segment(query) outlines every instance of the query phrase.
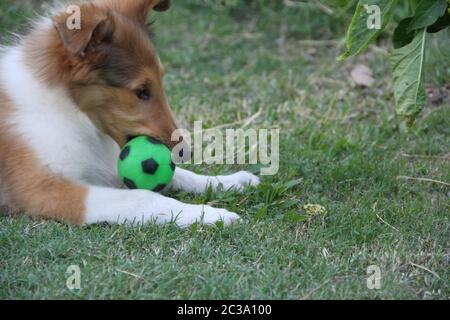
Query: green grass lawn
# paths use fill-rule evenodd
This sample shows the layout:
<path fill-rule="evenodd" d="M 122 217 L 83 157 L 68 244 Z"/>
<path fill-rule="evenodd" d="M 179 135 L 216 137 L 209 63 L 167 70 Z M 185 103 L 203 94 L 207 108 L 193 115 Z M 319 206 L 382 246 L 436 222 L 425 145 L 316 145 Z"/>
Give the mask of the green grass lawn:
<path fill-rule="evenodd" d="M 242 193 L 226 192 L 198 196 L 176 193 L 174 197 L 190 203 L 208 203 L 234 211 L 242 215 L 244 222 L 228 228 L 196 226 L 181 231 L 173 225 L 161 226 L 150 225 L 133 228 L 100 225 L 78 228 L 49 221 L 35 221 L 23 216 L 0 216 L 0 298 L 42 298 L 208 299 L 372 299 L 450 299 L 450 259 L 449 188 L 446 184 L 414 180 L 398 180 L 398 176 L 420 177 L 450 183 L 450 110 L 448 102 L 428 106 L 412 129 L 406 130 L 395 116 L 389 67 L 384 49 L 388 42 L 381 40 L 378 48 L 340 65 L 335 58 L 343 49 L 344 25 L 318 10 L 289 8 L 274 11 L 268 8 L 228 10 L 202 5 L 202 0 L 177 2 L 171 11 L 156 16 L 156 44 L 166 68 L 166 89 L 169 100 L 181 123 L 191 129 L 194 120 L 201 119 L 208 128 L 250 117 L 262 107 L 263 113 L 250 124 L 255 128 L 280 128 L 280 170 L 277 175 L 263 178 L 261 186 Z M 443 87 L 449 71 L 448 56 L 430 46 L 434 60 L 430 62 L 429 83 Z M 357 62 L 367 64 L 374 70 L 376 85 L 369 89 L 354 88 L 348 75 Z M 227 173 L 243 169 L 258 170 L 251 166 L 202 166 L 190 166 L 195 171 L 208 174 Z M 66 288 L 67 269 L 71 264 L 81 267 L 81 290 L 70 290 Z M 381 268 L 381 290 L 368 290 L 366 268 L 375 264 Z M 3 11 L 0 4 L 0 12 L 10 15 L 0 30 L 15 28 L 23 19 L 20 14 Z M 307 203 L 324 205 L 327 214 L 311 215 L 302 208 Z M 448 33 L 441 36 L 441 48 L 450 47 Z"/>

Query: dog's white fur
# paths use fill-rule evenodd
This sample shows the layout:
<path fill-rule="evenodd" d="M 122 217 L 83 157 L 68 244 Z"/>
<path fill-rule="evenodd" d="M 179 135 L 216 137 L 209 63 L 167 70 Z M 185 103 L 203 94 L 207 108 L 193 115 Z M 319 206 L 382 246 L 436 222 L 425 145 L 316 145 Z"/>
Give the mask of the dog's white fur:
<path fill-rule="evenodd" d="M 2 55 L 0 66 L 0 85 L 11 100 L 14 110 L 7 120 L 14 135 L 19 136 L 36 155 L 41 165 L 53 172 L 89 189 L 86 204 L 85 223 L 89 224 L 102 222 L 115 223 L 137 223 L 153 221 L 161 224 L 174 220 L 179 226 L 186 226 L 196 222 L 211 224 L 221 220 L 227 225 L 239 219 L 238 215 L 223 209 L 214 208 L 204 205 L 196 205 L 186 204 L 153 192 L 138 190 L 121 190 L 121 185 L 116 172 L 116 162 L 120 151 L 118 145 L 108 136 L 99 131 L 87 116 L 74 105 L 63 87 L 49 87 L 37 79 L 24 63 L 22 44 L 6 50 Z M 259 178 L 247 172 L 240 172 L 233 175 L 212 177 L 198 175 L 178 167 L 170 188 L 195 193 L 202 193 L 210 186 L 215 190 L 222 185 L 224 189 L 234 188 L 241 191 L 245 186 L 259 184 Z M 0 195 L 3 205 L 7 204 L 8 200 Z M 0 194 L 7 186 L 2 185 L 0 179 Z"/>

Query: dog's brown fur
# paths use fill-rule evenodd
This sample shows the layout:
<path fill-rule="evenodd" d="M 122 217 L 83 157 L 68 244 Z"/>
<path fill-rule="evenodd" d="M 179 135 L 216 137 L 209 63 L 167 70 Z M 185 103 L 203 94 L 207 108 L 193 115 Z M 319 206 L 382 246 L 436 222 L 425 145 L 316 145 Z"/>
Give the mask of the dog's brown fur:
<path fill-rule="evenodd" d="M 71 96 L 75 102 L 91 119 L 98 127 L 113 138 L 122 147 L 130 136 L 143 135 L 153 136 L 173 147 L 177 142 L 171 141 L 171 134 L 178 127 L 165 97 L 163 83 L 164 70 L 153 45 L 145 31 L 145 20 L 148 10 L 157 4 L 156 0 L 139 1 L 131 0 L 98 0 L 93 3 L 81 4 L 81 30 L 69 30 L 65 24 L 70 15 L 65 13 L 53 17 L 55 27 L 49 35 L 40 29 L 27 37 L 27 61 L 41 79 L 51 85 L 64 83 L 69 89 Z M 149 90 L 151 96 L 149 101 L 142 101 L 136 95 L 137 90 Z"/>
<path fill-rule="evenodd" d="M 81 225 L 84 221 L 84 214 L 85 210 L 84 205 L 87 193 L 87 189 L 81 186 L 78 186 L 71 182 L 50 172 L 44 167 L 39 165 L 39 161 L 29 149 L 24 142 L 19 140 L 17 136 L 13 136 L 7 125 L 4 121 L 0 121 L 0 144 L 2 147 L 2 155 L 0 158 L 0 169 L 2 185 L 7 187 L 2 191 L 3 197 L 8 199 L 9 206 L 14 205 L 14 209 L 25 212 L 29 215 L 42 218 L 51 218 L 77 225 Z M 12 105 L 0 87 L 0 119 L 7 119 L 7 115 L 13 111 Z"/>
<path fill-rule="evenodd" d="M 164 71 L 154 47 L 148 38 L 144 29 L 145 18 L 151 8 L 164 9 L 170 1 L 146 0 L 97 0 L 93 3 L 80 3 L 82 24 L 81 30 L 71 31 L 65 28 L 65 20 L 69 16 L 63 13 L 53 18 L 55 28 L 38 28 L 24 39 L 26 63 L 39 79 L 49 85 L 62 85 L 68 88 L 68 92 L 78 107 L 87 114 L 98 127 L 113 138 L 121 146 L 125 144 L 129 136 L 142 135 L 153 136 L 173 146 L 171 135 L 176 128 L 176 124 L 164 94 L 162 78 Z M 6 194 L 2 189 L 2 198 L 7 199 L 8 203 L 32 216 L 55 219 L 79 225 L 84 223 L 85 207 L 87 188 L 60 177 L 41 166 L 33 153 L 19 137 L 14 136 L 6 120 L 14 110 L 14 106 L 4 91 L 0 87 L 0 144 L 2 148 L 0 159 L 0 178 L 3 188 L 7 188 Z M 140 100 L 136 95 L 136 90 L 147 89 L 151 91 L 151 98 L 147 101 Z"/>

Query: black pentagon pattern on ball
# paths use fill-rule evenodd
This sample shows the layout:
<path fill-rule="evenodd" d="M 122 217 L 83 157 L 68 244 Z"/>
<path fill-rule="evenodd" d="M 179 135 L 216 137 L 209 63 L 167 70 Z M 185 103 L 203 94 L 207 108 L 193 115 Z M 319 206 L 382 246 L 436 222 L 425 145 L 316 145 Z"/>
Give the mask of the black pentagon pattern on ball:
<path fill-rule="evenodd" d="M 121 151 L 120 156 L 120 160 L 123 161 L 127 158 L 130 153 L 131 149 L 130 146 L 127 146 Z"/>
<path fill-rule="evenodd" d="M 155 138 L 151 137 L 147 137 L 147 139 L 150 143 L 158 145 L 162 144 L 163 143 Z"/>
<path fill-rule="evenodd" d="M 133 189 L 138 189 L 134 181 L 125 177 L 123 180 L 124 184 L 130 189 L 135 190 Z"/>
<path fill-rule="evenodd" d="M 151 174 L 151 175 L 155 174 L 159 167 L 158 163 L 152 158 L 149 159 L 142 162 L 142 169 L 144 173 Z"/>
<path fill-rule="evenodd" d="M 159 192 L 166 188 L 167 185 L 165 184 L 160 184 L 156 186 L 153 191 L 155 192 Z"/>

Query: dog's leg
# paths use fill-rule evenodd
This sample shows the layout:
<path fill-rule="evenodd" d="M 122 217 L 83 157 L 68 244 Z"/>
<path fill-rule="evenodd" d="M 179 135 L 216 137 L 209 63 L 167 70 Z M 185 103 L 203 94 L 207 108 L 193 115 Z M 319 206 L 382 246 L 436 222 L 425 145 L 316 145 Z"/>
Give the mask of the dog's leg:
<path fill-rule="evenodd" d="M 186 204 L 150 191 L 136 190 L 124 190 L 91 186 L 85 186 L 77 185 L 64 179 L 56 178 L 45 180 L 45 185 L 30 183 L 26 188 L 22 188 L 20 194 L 14 194 L 17 206 L 28 214 L 35 217 L 48 218 L 79 225 L 101 223 L 138 224 L 153 222 L 162 224 L 173 221 L 182 228 L 197 222 L 208 224 L 212 224 L 222 220 L 226 226 L 239 219 L 239 215 L 223 209 L 213 208 L 209 206 Z"/>
<path fill-rule="evenodd" d="M 221 187 L 225 190 L 234 189 L 242 192 L 245 187 L 257 185 L 260 183 L 260 179 L 251 173 L 245 171 L 241 171 L 231 175 L 221 176 L 209 176 L 199 175 L 187 170 L 183 169 L 177 167 L 170 188 L 174 190 L 180 190 L 193 193 L 202 193 L 206 191 L 209 186 L 215 191 Z"/>
<path fill-rule="evenodd" d="M 90 187 L 86 202 L 86 224 L 105 222 L 112 223 L 128 223 L 132 224 L 137 223 L 153 222 L 161 224 L 173 221 L 179 226 L 184 227 L 199 222 L 206 224 L 213 224 L 219 221 L 223 221 L 226 226 L 235 221 L 239 220 L 239 216 L 224 209 L 219 209 L 204 205 L 198 205 L 186 204 L 171 198 L 166 197 L 157 193 L 141 190 L 120 190 L 96 187 Z"/>
<path fill-rule="evenodd" d="M 137 190 L 125 190 L 85 185 L 52 173 L 47 168 L 38 165 L 38 160 L 33 157 L 24 149 L 20 152 L 8 152 L 8 144 L 4 143 L 5 153 L 10 156 L 5 158 L 6 172 L 4 183 L 8 186 L 10 205 L 34 217 L 53 219 L 78 225 L 100 223 L 142 223 L 149 222 L 164 223 L 172 221 L 183 227 L 198 222 L 213 224 L 221 219 L 226 225 L 240 219 L 238 215 L 223 209 L 217 209 L 209 206 L 185 204 L 176 200 L 149 191 Z"/>

